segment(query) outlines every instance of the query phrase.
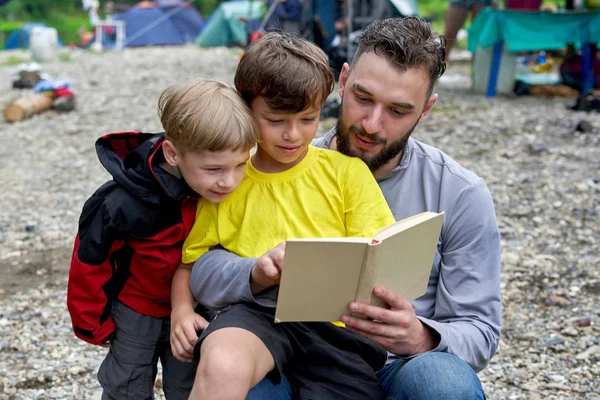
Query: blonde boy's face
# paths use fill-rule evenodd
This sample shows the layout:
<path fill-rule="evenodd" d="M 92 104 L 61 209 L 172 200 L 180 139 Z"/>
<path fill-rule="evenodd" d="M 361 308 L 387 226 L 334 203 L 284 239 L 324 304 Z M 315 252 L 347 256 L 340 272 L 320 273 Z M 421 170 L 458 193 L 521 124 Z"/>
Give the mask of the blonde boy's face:
<path fill-rule="evenodd" d="M 244 176 L 246 163 L 249 157 L 249 150 L 228 150 L 220 152 L 203 151 L 190 151 L 183 153 L 177 151 L 172 160 L 178 168 L 183 178 L 190 187 L 194 191 L 211 203 L 218 203 L 224 201 L 240 184 Z M 172 165 L 168 159 L 166 156 L 168 162 Z"/>
<path fill-rule="evenodd" d="M 278 112 L 269 107 L 261 95 L 252 101 L 250 107 L 261 132 L 261 137 L 253 164 L 259 171 L 272 173 L 284 171 L 291 168 L 300 162 L 306 154 L 307 150 L 317 131 L 320 114 L 320 108 L 312 107 L 306 110 L 294 114 Z"/>

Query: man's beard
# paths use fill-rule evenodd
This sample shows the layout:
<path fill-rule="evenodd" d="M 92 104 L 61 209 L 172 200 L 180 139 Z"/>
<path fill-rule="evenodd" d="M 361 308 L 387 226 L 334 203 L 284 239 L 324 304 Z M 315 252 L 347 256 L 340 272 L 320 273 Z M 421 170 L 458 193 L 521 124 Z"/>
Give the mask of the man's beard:
<path fill-rule="evenodd" d="M 367 133 L 364 129 L 353 126 L 348 127 L 343 124 L 342 105 L 340 105 L 340 112 L 336 126 L 337 150 L 343 154 L 350 156 L 357 157 L 363 160 L 373 173 L 389 162 L 404 151 L 409 138 L 418 124 L 418 120 L 407 133 L 397 140 L 388 145 L 386 140 L 374 134 Z M 350 135 L 355 134 L 365 138 L 373 142 L 383 144 L 384 148 L 373 156 L 369 157 L 366 151 L 357 148 L 352 149 Z"/>

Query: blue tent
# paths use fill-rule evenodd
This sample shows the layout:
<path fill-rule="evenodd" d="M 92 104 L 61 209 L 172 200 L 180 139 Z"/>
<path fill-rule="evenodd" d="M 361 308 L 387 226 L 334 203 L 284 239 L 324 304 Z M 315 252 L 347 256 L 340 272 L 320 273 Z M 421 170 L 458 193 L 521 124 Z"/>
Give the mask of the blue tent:
<path fill-rule="evenodd" d="M 197 10 L 181 1 L 178 5 L 169 7 L 132 8 L 125 12 L 114 16 L 114 19 L 124 21 L 126 34 L 125 47 L 156 45 L 178 45 L 193 42 L 195 38 L 199 35 L 203 25 L 203 20 L 200 14 Z"/>
<path fill-rule="evenodd" d="M 6 50 L 21 49 L 25 49 L 29 48 L 29 41 L 31 30 L 35 27 L 46 27 L 46 25 L 42 23 L 24 23 L 20 28 L 13 31 L 8 37 L 5 43 L 4 48 Z M 63 45 L 59 37 L 58 44 L 61 48 Z"/>

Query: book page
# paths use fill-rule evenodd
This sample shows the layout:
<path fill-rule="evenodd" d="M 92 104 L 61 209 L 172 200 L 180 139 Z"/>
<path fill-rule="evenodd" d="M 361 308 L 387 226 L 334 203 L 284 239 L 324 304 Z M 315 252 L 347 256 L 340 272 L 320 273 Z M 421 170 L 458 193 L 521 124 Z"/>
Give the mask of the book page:
<path fill-rule="evenodd" d="M 319 242 L 334 242 L 355 243 L 365 243 L 365 244 L 369 243 L 373 240 L 371 239 L 359 237 L 340 237 L 338 238 L 303 238 L 293 239 L 294 242 L 310 242 L 314 243 Z"/>
<path fill-rule="evenodd" d="M 377 233 L 373 238 L 380 241 L 385 239 L 397 233 L 407 229 L 429 219 L 434 218 L 440 214 L 433 212 L 423 212 L 396 222 L 396 223 L 384 228 Z"/>
<path fill-rule="evenodd" d="M 286 251 L 276 310 L 275 321 L 280 322 L 309 321 L 337 321 L 343 313 L 349 313 L 348 306 L 354 299 L 368 241 L 355 242 L 345 237 L 343 241 L 303 240 L 288 240 L 286 246 Z"/>
<path fill-rule="evenodd" d="M 403 230 L 381 241 L 381 251 L 377 276 L 375 280 L 376 285 L 380 285 L 395 291 L 406 299 L 410 301 L 425 294 L 443 222 L 443 214 L 432 213 L 419 223 L 409 223 L 405 226 Z M 418 219 L 412 219 L 412 222 L 418 221 Z"/>

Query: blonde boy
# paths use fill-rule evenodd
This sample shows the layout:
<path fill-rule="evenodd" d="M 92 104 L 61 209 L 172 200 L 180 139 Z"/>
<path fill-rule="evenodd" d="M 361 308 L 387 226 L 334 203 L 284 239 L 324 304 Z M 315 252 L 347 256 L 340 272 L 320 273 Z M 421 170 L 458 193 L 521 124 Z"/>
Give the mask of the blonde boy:
<path fill-rule="evenodd" d="M 181 245 L 192 228 L 199 194 L 208 203 L 221 202 L 238 186 L 243 176 L 250 148 L 254 146 L 258 137 L 258 131 L 249 109 L 230 86 L 211 80 L 201 80 L 171 87 L 160 96 L 159 111 L 165 134 L 124 132 L 105 135 L 96 142 L 97 157 L 114 178 L 99 188 L 85 204 L 81 215 L 70 268 L 67 301 L 75 335 L 89 343 L 110 348 L 98 372 L 98 378 L 103 389 L 102 399 L 153 398 L 158 359 L 163 366 L 163 389 L 167 399 L 187 399 L 192 387 L 195 370 L 194 364 L 177 361 L 170 350 L 169 339 L 171 304 L 171 279 L 181 260 Z M 192 321 L 198 330 L 206 327 L 206 321 L 199 315 Z"/>

